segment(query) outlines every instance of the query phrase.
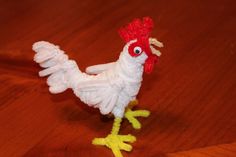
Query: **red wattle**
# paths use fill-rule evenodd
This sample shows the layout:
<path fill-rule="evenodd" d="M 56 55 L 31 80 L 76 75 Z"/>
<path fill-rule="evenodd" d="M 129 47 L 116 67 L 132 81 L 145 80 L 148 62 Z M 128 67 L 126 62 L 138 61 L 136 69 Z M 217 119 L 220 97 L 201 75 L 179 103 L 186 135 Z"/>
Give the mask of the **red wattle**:
<path fill-rule="evenodd" d="M 155 56 L 150 56 L 146 61 L 144 65 L 144 71 L 149 74 L 153 71 L 154 67 L 154 65 L 157 61 L 157 57 Z"/>

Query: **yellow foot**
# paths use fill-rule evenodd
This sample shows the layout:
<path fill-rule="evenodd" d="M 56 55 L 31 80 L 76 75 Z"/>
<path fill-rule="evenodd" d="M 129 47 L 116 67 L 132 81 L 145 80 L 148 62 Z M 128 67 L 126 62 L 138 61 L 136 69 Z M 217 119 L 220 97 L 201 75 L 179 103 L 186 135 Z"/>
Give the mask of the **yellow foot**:
<path fill-rule="evenodd" d="M 132 146 L 124 142 L 128 142 L 132 143 L 136 141 L 136 137 L 129 134 L 130 135 L 121 135 L 113 134 L 109 134 L 107 137 L 103 138 L 95 138 L 92 142 L 92 144 L 97 145 L 108 146 L 106 147 L 110 148 L 115 156 L 116 157 L 122 157 L 121 151 L 119 150 L 130 151 L 132 150 Z"/>
<path fill-rule="evenodd" d="M 150 115 L 150 111 L 146 110 L 139 110 L 133 111 L 129 108 L 128 108 L 125 113 L 125 118 L 129 119 L 128 120 L 132 125 L 134 129 L 139 129 L 141 128 L 141 124 L 137 119 L 136 117 L 148 117 Z"/>

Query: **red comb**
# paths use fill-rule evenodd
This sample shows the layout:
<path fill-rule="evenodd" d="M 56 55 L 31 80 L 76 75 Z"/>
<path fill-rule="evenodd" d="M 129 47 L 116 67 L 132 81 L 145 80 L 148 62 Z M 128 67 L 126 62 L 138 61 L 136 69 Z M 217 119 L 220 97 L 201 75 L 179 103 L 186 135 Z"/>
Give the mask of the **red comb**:
<path fill-rule="evenodd" d="M 119 33 L 121 37 L 126 43 L 132 40 L 137 39 L 149 38 L 150 33 L 153 27 L 153 20 L 149 17 L 145 17 L 141 20 L 142 19 L 135 19 L 125 27 L 121 28 L 119 31 Z"/>

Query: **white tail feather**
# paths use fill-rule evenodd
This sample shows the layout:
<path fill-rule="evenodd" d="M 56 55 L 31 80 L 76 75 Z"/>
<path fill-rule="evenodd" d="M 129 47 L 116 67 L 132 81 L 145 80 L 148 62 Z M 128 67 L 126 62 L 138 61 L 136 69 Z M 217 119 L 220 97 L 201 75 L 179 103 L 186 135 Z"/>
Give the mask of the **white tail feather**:
<path fill-rule="evenodd" d="M 50 75 L 47 80 L 47 84 L 49 85 L 49 91 L 54 94 L 63 92 L 64 91 L 68 88 L 70 88 L 70 81 L 69 83 L 70 78 L 69 77 L 70 71 L 78 70 L 78 68 L 75 62 L 71 60 L 69 60 L 67 55 L 63 51 L 59 49 L 59 46 L 57 46 L 45 41 L 41 41 L 34 43 L 32 48 L 36 53 L 34 57 L 34 61 L 38 63 L 41 67 L 45 68 L 45 69 L 39 72 L 39 76 L 43 77 L 49 75 Z"/>

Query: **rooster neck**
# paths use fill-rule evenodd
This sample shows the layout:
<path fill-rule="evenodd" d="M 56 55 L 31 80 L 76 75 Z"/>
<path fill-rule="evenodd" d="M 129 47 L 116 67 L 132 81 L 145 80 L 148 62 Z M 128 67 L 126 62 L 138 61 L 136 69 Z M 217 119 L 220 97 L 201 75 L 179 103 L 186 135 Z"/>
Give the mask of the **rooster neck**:
<path fill-rule="evenodd" d="M 116 68 L 119 72 L 118 73 L 124 80 L 128 82 L 139 83 L 142 81 L 143 69 L 143 65 L 137 62 L 133 59 L 132 58 L 129 54 L 125 53 L 122 52 L 117 62 L 117 64 Z"/>

